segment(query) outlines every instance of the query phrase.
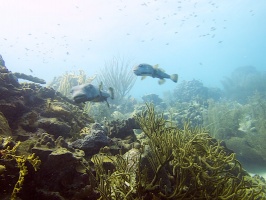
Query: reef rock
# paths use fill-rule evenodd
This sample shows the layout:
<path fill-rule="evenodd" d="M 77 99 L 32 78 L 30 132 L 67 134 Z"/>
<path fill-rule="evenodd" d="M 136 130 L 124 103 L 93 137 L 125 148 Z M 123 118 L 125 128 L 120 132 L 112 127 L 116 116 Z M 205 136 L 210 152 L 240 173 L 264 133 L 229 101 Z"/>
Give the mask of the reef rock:
<path fill-rule="evenodd" d="M 0 66 L 4 66 L 5 68 L 5 62 L 0 54 Z M 2 72 L 1 70 L 0 72 Z"/>
<path fill-rule="evenodd" d="M 144 102 L 148 102 L 152 103 L 156 105 L 158 105 L 164 101 L 156 94 L 147 94 L 143 96 L 142 97 L 142 98 Z"/>
<path fill-rule="evenodd" d="M 217 88 L 208 88 L 204 86 L 203 87 L 203 83 L 197 80 L 194 79 L 190 81 L 184 81 L 180 84 L 177 87 L 174 91 L 174 96 L 176 101 L 181 102 L 190 102 L 195 101 L 200 103 L 201 104 L 205 104 L 208 99 L 212 99 L 216 100 L 220 99 L 221 95 L 221 90 Z"/>
<path fill-rule="evenodd" d="M 81 108 L 72 101 L 51 88 L 44 87 L 38 84 L 32 83 L 19 83 L 17 79 L 18 73 L 13 73 L 5 67 L 2 57 L 0 57 L 0 111 L 5 119 L 6 119 L 13 133 L 18 134 L 23 132 L 24 136 L 40 132 L 41 129 L 58 137 L 59 136 L 68 137 L 72 134 L 77 133 L 85 126 L 93 121 Z"/>
<path fill-rule="evenodd" d="M 39 184 L 35 186 L 34 195 L 35 199 L 83 199 L 79 196 L 87 197 L 84 199 L 88 199 L 88 195 L 92 197 L 97 194 L 95 194 L 90 184 L 91 184 L 87 170 L 89 169 L 89 165 L 83 157 L 85 153 L 81 150 L 72 152 L 65 148 L 58 148 L 54 150 L 50 150 L 50 154 L 46 149 L 38 148 L 34 148 L 34 152 L 41 157 L 46 151 L 47 158 L 42 164 L 41 169 L 37 171 L 34 177 L 34 181 Z M 21 197 L 29 197 L 29 191 L 33 192 L 30 187 L 32 187 L 27 181 L 23 187 L 23 192 L 21 193 Z"/>
<path fill-rule="evenodd" d="M 106 132 L 100 125 L 100 124 L 95 123 L 93 129 L 91 129 L 90 133 L 87 134 L 83 139 L 79 139 L 71 143 L 71 146 L 74 148 L 83 150 L 86 154 L 87 155 L 92 155 L 96 153 L 98 153 L 101 148 L 109 145 L 111 140 L 108 137 Z"/>
<path fill-rule="evenodd" d="M 135 135 L 133 129 L 138 129 L 140 128 L 138 124 L 136 122 L 134 118 L 129 118 L 125 120 L 116 120 L 109 122 L 106 123 L 106 126 L 108 130 L 108 136 L 112 138 L 116 137 L 117 138 L 126 139 L 124 138 L 130 137 L 134 138 L 135 141 Z"/>
<path fill-rule="evenodd" d="M 23 73 L 19 73 L 15 72 L 17 73 L 13 73 L 16 77 L 22 79 L 34 82 L 35 83 L 45 84 L 46 82 L 46 81 L 37 77 L 34 77 L 30 75 L 27 75 Z"/>
<path fill-rule="evenodd" d="M 38 127 L 43 129 L 47 132 L 58 137 L 59 136 L 65 136 L 63 137 L 69 136 L 71 129 L 71 125 L 70 127 L 67 123 L 60 121 L 56 118 L 40 118 L 42 119 L 38 120 Z"/>
<path fill-rule="evenodd" d="M 8 122 L 2 112 L 0 112 L 0 136 L 11 136 L 12 133 L 10 128 Z"/>

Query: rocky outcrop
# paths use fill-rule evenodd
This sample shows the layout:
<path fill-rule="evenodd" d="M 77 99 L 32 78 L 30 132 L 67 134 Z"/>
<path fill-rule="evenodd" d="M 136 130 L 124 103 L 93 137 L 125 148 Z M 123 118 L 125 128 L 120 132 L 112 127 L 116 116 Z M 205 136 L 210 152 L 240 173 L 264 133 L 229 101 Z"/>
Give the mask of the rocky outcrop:
<path fill-rule="evenodd" d="M 140 128 L 138 124 L 136 122 L 134 118 L 129 118 L 125 120 L 114 120 L 110 122 L 107 123 L 106 126 L 108 130 L 108 136 L 112 138 L 115 138 L 113 137 L 124 139 L 128 137 L 135 137 L 133 129 L 138 129 Z"/>
<path fill-rule="evenodd" d="M 5 119 L 7 120 L 8 124 L 14 133 L 28 132 L 29 133 L 37 133 L 40 129 L 57 136 L 70 137 L 70 134 L 77 133 L 85 126 L 93 121 L 92 118 L 83 112 L 78 105 L 74 104 L 74 102 L 62 96 L 61 94 L 50 88 L 43 87 L 34 83 L 19 83 L 16 76 L 3 65 L 0 68 L 0 111 Z M 5 64 L 1 56 L 0 63 Z"/>
<path fill-rule="evenodd" d="M 108 137 L 107 134 L 107 132 L 102 128 L 100 124 L 96 123 L 95 123 L 90 131 L 83 139 L 79 139 L 71 143 L 71 146 L 74 148 L 83 150 L 86 154 L 87 156 L 92 155 L 96 153 L 98 153 L 101 148 L 109 145 L 111 141 Z"/>

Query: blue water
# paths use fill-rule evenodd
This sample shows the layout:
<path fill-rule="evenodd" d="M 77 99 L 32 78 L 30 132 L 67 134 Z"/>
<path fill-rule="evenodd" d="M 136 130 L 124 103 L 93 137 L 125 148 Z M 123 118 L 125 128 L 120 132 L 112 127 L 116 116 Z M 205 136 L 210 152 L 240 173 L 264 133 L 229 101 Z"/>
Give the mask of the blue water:
<path fill-rule="evenodd" d="M 225 0 L 218 1 L 206 0 L 195 1 L 159 0 L 144 1 L 102 0 L 58 1 L 36 1 L 32 0 L 22 1 L 11 0 L 1 2 L 1 10 L 0 53 L 6 62 L 6 66 L 12 71 L 21 72 L 37 76 L 44 79 L 48 82 L 55 76 L 59 76 L 66 71 L 84 70 L 91 76 L 99 72 L 100 68 L 115 56 L 130 60 L 133 66 L 140 63 L 159 64 L 168 74 L 179 73 L 179 81 L 195 79 L 201 80 L 205 86 L 221 87 L 220 81 L 237 67 L 251 65 L 262 71 L 266 70 L 266 22 L 266 0 L 251 1 L 245 0 L 237 0 L 233 1 Z M 158 80 L 150 78 L 141 81 L 139 77 L 130 95 L 138 97 L 148 93 L 161 94 L 176 87 L 176 84 L 169 80 L 163 85 L 158 85 Z"/>

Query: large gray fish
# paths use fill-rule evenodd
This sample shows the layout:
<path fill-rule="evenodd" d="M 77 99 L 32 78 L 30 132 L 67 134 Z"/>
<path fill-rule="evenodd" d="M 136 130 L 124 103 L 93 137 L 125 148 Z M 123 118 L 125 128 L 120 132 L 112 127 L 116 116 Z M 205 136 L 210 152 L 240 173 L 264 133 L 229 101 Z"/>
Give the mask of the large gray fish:
<path fill-rule="evenodd" d="M 134 73 L 138 76 L 142 76 L 142 81 L 146 76 L 150 76 L 154 78 L 159 78 L 159 84 L 163 84 L 165 81 L 165 79 L 170 79 L 175 82 L 179 81 L 178 80 L 178 75 L 176 74 L 170 75 L 166 73 L 161 69 L 158 66 L 158 65 L 153 66 L 148 64 L 138 64 L 133 70 Z"/>
<path fill-rule="evenodd" d="M 77 103 L 83 103 L 87 101 L 97 102 L 101 102 L 106 101 L 108 106 L 109 106 L 107 100 L 109 97 L 113 99 L 113 92 L 112 88 L 109 88 L 111 94 L 110 94 L 106 92 L 102 91 L 102 83 L 98 88 L 93 85 L 88 83 L 89 84 L 86 84 L 75 86 L 71 89 L 72 96 L 74 101 Z"/>

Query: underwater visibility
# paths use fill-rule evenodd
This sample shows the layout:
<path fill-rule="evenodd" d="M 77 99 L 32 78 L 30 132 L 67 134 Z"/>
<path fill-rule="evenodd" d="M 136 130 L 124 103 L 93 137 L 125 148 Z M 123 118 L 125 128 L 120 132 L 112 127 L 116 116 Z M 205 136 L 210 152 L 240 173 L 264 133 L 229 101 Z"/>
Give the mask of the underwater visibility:
<path fill-rule="evenodd" d="M 266 2 L 259 0 L 252 3 L 246 0 L 235 2 L 205 0 L 201 1 L 166 1 L 156 0 L 148 1 L 138 0 L 130 2 L 118 0 L 100 1 L 84 0 L 74 2 L 66 0 L 63 5 L 58 1 L 38 1 L 28 0 L 24 2 L 10 1 L 2 2 L 1 25 L 5 28 L 0 34 L 0 199 L 7 200 L 49 199 L 62 200 L 145 200 L 174 199 L 261 200 L 266 199 L 266 59 L 264 55 L 266 47 L 264 20 Z"/>

